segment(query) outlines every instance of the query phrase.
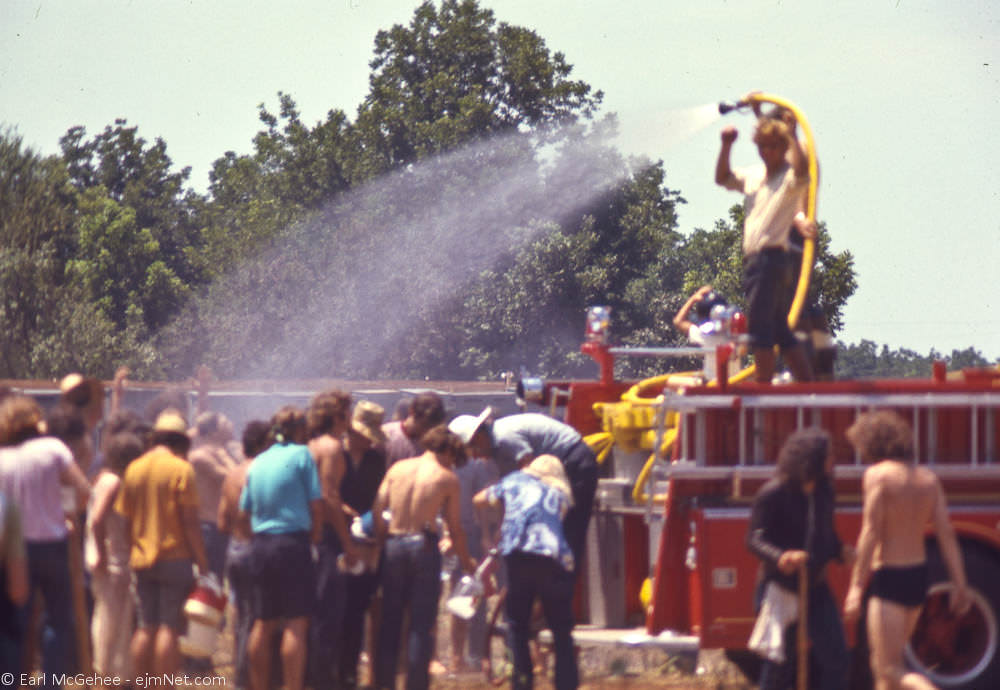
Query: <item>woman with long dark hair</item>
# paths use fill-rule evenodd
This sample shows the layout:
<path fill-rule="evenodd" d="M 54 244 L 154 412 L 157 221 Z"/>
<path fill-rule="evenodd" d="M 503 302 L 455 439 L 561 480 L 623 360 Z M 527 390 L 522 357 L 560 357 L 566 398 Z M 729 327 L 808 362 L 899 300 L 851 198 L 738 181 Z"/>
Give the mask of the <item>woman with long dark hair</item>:
<path fill-rule="evenodd" d="M 830 436 L 820 428 L 806 428 L 793 433 L 786 441 L 779 453 L 775 476 L 761 488 L 753 502 L 747 547 L 761 561 L 756 602 L 781 600 L 783 594 L 795 598 L 801 569 L 805 568 L 808 579 L 808 634 L 819 677 L 816 686 L 824 690 L 846 689 L 849 657 L 838 606 L 827 583 L 826 569 L 832 559 L 849 560 L 853 551 L 842 544 L 836 533 L 833 522 L 834 494 L 831 480 L 832 462 Z M 783 690 L 794 686 L 796 622 L 785 627 L 778 657 L 765 659 L 760 682 L 762 690 Z"/>

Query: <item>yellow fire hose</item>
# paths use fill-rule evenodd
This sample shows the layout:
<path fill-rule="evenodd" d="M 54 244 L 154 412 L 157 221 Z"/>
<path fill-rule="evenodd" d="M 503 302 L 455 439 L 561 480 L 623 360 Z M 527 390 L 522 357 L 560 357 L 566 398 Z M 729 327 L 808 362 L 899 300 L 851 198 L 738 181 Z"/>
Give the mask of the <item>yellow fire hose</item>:
<path fill-rule="evenodd" d="M 632 494 L 635 503 L 646 503 L 650 498 L 645 489 L 659 453 L 666 454 L 676 440 L 678 415 L 671 410 L 663 421 L 666 426 L 658 453 L 655 447 L 655 408 L 662 403 L 662 393 L 652 398 L 642 396 L 651 389 L 662 391 L 664 387 L 675 388 L 702 384 L 696 372 L 665 374 L 643 380 L 628 389 L 617 403 L 595 403 L 594 412 L 601 418 L 603 431 L 586 436 L 584 440 L 595 451 L 599 463 L 603 463 L 616 444 L 627 451 L 646 450 L 652 451 L 636 479 Z M 818 182 L 818 167 L 812 131 L 804 115 L 794 104 L 780 97 L 762 93 L 750 93 L 739 104 L 770 103 L 787 109 L 793 113 L 804 134 L 809 176 L 806 210 L 807 219 L 815 222 Z M 788 316 L 789 327 L 793 329 L 801 313 L 808 290 L 815 253 L 815 241 L 811 238 L 804 238 L 802 263 L 795 294 Z M 739 383 L 751 377 L 756 369 L 751 365 L 727 379 L 729 383 Z M 657 495 L 652 498 L 657 501 L 665 500 L 665 495 Z"/>

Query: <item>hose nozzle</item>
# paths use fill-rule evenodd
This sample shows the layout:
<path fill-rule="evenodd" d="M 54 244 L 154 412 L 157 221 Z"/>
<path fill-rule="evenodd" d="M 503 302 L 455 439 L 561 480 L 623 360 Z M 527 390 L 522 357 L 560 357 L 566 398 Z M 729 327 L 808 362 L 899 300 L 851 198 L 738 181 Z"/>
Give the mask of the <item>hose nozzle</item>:
<path fill-rule="evenodd" d="M 738 111 L 747 106 L 746 101 L 738 101 L 740 102 L 732 103 L 720 102 L 718 105 L 718 110 L 721 116 L 734 111 Z"/>

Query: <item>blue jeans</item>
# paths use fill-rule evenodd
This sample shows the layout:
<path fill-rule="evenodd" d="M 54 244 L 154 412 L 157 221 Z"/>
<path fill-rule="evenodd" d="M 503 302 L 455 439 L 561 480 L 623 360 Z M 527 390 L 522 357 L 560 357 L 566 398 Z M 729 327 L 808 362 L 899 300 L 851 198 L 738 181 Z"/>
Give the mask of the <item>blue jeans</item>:
<path fill-rule="evenodd" d="M 572 635 L 573 621 L 572 603 L 575 589 L 575 574 L 564 570 L 554 558 L 521 552 L 515 552 L 505 557 L 508 581 L 505 612 L 510 623 L 510 645 L 513 656 L 513 673 L 511 687 L 515 690 L 530 690 L 533 686 L 533 665 L 530 652 L 531 626 L 531 613 L 536 599 L 540 600 L 548 627 L 552 633 L 555 658 L 555 690 L 572 690 L 578 687 L 578 672 Z"/>
<path fill-rule="evenodd" d="M 229 535 L 218 530 L 216 523 L 203 521 L 200 524 L 204 547 L 208 563 L 209 570 L 218 577 L 221 583 L 223 577 L 229 540 Z"/>
<path fill-rule="evenodd" d="M 395 675 L 403 617 L 406 610 L 410 612 L 409 638 L 407 642 L 407 690 L 426 690 L 429 686 L 428 667 L 433 650 L 432 630 L 437 616 L 441 585 L 441 555 L 438 549 L 437 536 L 430 533 L 407 535 L 389 535 L 385 545 L 382 558 L 382 619 L 378 637 L 378 653 L 375 684 L 379 690 L 395 688 Z"/>
<path fill-rule="evenodd" d="M 26 542 L 26 548 L 28 559 L 31 594 L 28 605 L 22 608 L 22 630 L 27 630 L 27 618 L 37 594 L 41 594 L 45 601 L 42 632 L 42 647 L 44 679 L 43 688 L 55 688 L 54 681 L 55 676 L 73 672 L 76 658 L 75 647 L 74 609 L 71 592 L 67 540 L 49 542 Z"/>
<path fill-rule="evenodd" d="M 378 577 L 376 573 L 367 572 L 360 575 L 346 575 L 346 599 L 339 648 L 335 650 L 337 659 L 336 667 L 336 675 L 342 688 L 354 688 L 357 684 L 357 670 L 363 639 L 365 617 L 378 586 Z"/>
<path fill-rule="evenodd" d="M 249 659 L 247 651 L 247 642 L 253 622 L 252 608 L 253 596 L 253 589 L 251 573 L 251 547 L 249 542 L 230 539 L 226 556 L 226 574 L 235 611 L 234 628 L 234 680 L 237 688 L 249 688 Z"/>
<path fill-rule="evenodd" d="M 325 525 L 322 540 L 316 546 L 318 557 L 316 565 L 316 605 L 310 619 L 308 657 L 309 682 L 316 688 L 334 687 L 334 665 L 340 646 L 345 602 L 347 576 L 337 568 L 336 561 L 342 549 L 331 525 Z"/>
<path fill-rule="evenodd" d="M 844 633 L 839 610 L 828 585 L 824 582 L 813 587 L 809 594 L 807 618 L 808 633 L 811 644 L 810 657 L 818 676 L 809 686 L 822 690 L 847 690 L 850 667 L 850 656 Z M 796 646 L 797 624 L 791 624 L 785 632 L 785 663 L 780 665 L 766 660 L 761 667 L 760 690 L 782 690 L 795 687 L 797 659 Z"/>

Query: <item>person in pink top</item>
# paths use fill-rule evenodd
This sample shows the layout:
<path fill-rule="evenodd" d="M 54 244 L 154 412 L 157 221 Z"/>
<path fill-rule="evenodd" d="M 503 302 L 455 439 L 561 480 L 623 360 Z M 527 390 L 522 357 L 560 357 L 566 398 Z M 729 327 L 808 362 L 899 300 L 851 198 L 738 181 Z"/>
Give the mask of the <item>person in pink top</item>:
<path fill-rule="evenodd" d="M 21 511 L 24 537 L 28 559 L 31 599 L 21 612 L 21 623 L 25 624 L 35 596 L 40 593 L 45 601 L 46 621 L 42 647 L 44 687 L 52 687 L 58 675 L 72 672 L 75 665 L 74 624 L 66 524 L 62 488 L 66 486 L 73 490 L 67 495 L 74 498 L 73 505 L 65 506 L 72 511 L 86 502 L 90 489 L 87 479 L 76 464 L 68 447 L 57 438 L 45 436 L 42 410 L 32 398 L 13 394 L 0 402 L 0 489 Z"/>
<path fill-rule="evenodd" d="M 406 415 L 403 419 L 384 423 L 381 429 L 386 438 L 385 447 L 387 468 L 399 460 L 418 456 L 425 452 L 420 440 L 425 433 L 445 420 L 444 404 L 439 395 L 430 391 L 419 393 L 411 400 Z"/>

